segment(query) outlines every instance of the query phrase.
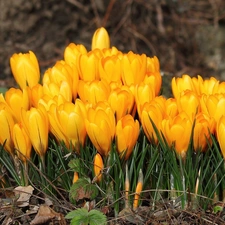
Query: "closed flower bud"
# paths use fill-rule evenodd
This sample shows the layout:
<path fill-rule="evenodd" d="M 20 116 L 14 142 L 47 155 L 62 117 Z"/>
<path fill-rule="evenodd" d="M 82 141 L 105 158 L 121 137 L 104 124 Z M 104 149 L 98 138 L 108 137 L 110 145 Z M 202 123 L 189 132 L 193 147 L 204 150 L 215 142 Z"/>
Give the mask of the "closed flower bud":
<path fill-rule="evenodd" d="M 0 131 L 1 129 L 0 136 L 0 142 L 3 146 L 4 143 L 4 147 L 12 156 L 14 153 L 14 146 L 12 137 L 12 133 L 13 127 L 15 123 L 13 117 L 8 110 L 4 107 L 4 103 L 0 103 Z"/>
<path fill-rule="evenodd" d="M 115 135 L 115 119 L 114 114 L 112 110 L 107 103 L 100 102 L 93 108 L 89 108 L 87 114 L 87 118 L 85 122 L 87 133 L 92 143 L 100 154 L 103 156 L 107 156 L 109 153 L 111 146 L 112 141 Z"/>
<path fill-rule="evenodd" d="M 217 124 L 216 131 L 217 139 L 219 143 L 220 148 L 224 159 L 225 159 L 225 137 L 224 139 L 225 135 L 225 116 L 223 115 L 219 120 Z"/>
<path fill-rule="evenodd" d="M 27 86 L 31 88 L 36 85 L 39 81 L 40 77 L 40 73 L 38 61 L 35 55 L 32 51 L 29 51 L 29 53 L 23 54 L 21 53 L 17 54 L 13 54 L 13 55 L 10 59 L 10 64 L 13 75 L 16 81 L 20 87 L 21 89 L 25 89 Z"/>
<path fill-rule="evenodd" d="M 92 40 L 92 50 L 97 48 L 99 49 L 110 48 L 110 39 L 108 33 L 105 28 L 101 27 L 102 28 L 97 29 L 94 34 Z"/>
<path fill-rule="evenodd" d="M 179 114 L 176 116 L 177 117 L 164 119 L 162 122 L 162 132 L 166 140 L 170 147 L 174 146 L 176 153 L 185 159 L 189 144 L 191 135 L 193 123 L 185 112 Z"/>
<path fill-rule="evenodd" d="M 43 158 L 47 150 L 48 146 L 48 141 L 49 123 L 47 114 L 43 109 L 43 111 L 39 109 L 33 108 L 32 108 L 28 111 L 27 111 L 23 109 L 22 112 L 21 116 L 22 120 L 22 124 L 27 132 L 30 139 L 33 147 L 37 154 L 42 158 Z"/>
<path fill-rule="evenodd" d="M 123 117 L 117 122 L 116 129 L 116 139 L 117 149 L 121 157 L 124 157 L 125 160 L 127 160 L 131 154 L 134 147 L 137 141 L 139 134 L 139 130 L 140 128 L 139 123 L 136 119 L 135 122 L 133 118 L 131 115 L 127 115 Z"/>
<path fill-rule="evenodd" d="M 130 53 L 123 55 L 122 62 L 122 80 L 125 85 L 129 86 L 139 84 L 144 80 L 146 73 L 147 62 L 147 58 L 145 54 L 139 55 L 132 52 L 128 52 Z"/>
<path fill-rule="evenodd" d="M 98 153 L 97 153 L 94 158 L 94 163 L 93 161 L 94 167 L 94 172 L 95 176 L 94 180 L 100 182 L 102 178 L 102 171 L 104 167 L 103 159 L 102 158 L 100 154 Z"/>
<path fill-rule="evenodd" d="M 20 89 L 10 88 L 5 94 L 5 100 L 8 105 L 9 106 L 14 117 L 18 122 L 21 120 L 21 110 L 22 108 L 26 110 L 30 109 L 29 108 L 29 97 L 27 88 L 22 90 Z"/>
<path fill-rule="evenodd" d="M 16 153 L 20 159 L 24 162 L 25 162 L 30 159 L 31 154 L 31 150 L 32 148 L 30 138 L 29 138 L 27 133 L 21 123 L 17 124 L 14 125 L 13 130 L 13 135 L 12 135 L 15 148 Z"/>

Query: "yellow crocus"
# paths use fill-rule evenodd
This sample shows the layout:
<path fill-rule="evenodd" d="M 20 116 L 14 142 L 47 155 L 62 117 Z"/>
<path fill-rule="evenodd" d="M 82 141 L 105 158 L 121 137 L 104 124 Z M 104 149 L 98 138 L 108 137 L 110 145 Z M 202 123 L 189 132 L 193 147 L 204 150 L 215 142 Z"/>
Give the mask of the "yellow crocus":
<path fill-rule="evenodd" d="M 56 63 L 53 67 L 48 69 L 44 74 L 43 79 L 43 84 L 56 83 L 59 87 L 62 81 L 67 81 L 67 82 L 70 86 L 71 89 L 72 87 L 72 81 L 74 76 L 77 76 L 78 78 L 78 74 L 76 73 L 74 73 L 74 71 L 70 65 L 65 62 L 65 61 L 62 60 L 57 62 Z"/>
<path fill-rule="evenodd" d="M 121 60 L 117 55 L 113 55 L 113 56 L 102 57 L 99 61 L 99 67 L 98 67 L 100 78 L 105 80 L 108 82 L 106 83 L 117 82 L 121 81 L 121 75 L 122 71 L 121 66 Z"/>
<path fill-rule="evenodd" d="M 176 99 L 172 98 L 170 98 L 166 100 L 165 105 L 165 111 L 166 117 L 168 116 L 172 118 L 176 116 L 178 113 L 178 108 Z"/>
<path fill-rule="evenodd" d="M 61 143 L 62 141 L 69 149 L 70 145 L 68 139 L 64 134 L 62 131 L 61 125 L 60 124 L 58 120 L 58 114 L 57 116 L 58 110 L 58 106 L 57 108 L 56 101 L 49 106 L 48 112 L 49 124 L 49 129 L 50 131 L 58 141 L 59 142 Z"/>
<path fill-rule="evenodd" d="M 219 143 L 222 154 L 224 159 L 225 159 L 225 137 L 224 139 L 225 135 L 225 115 L 223 115 L 219 120 L 216 127 L 216 131 L 217 139 Z"/>
<path fill-rule="evenodd" d="M 7 109 L 4 104 L 5 103 L 0 103 L 0 131 L 1 129 L 0 136 L 0 142 L 3 146 L 4 143 L 4 147 L 12 156 L 14 153 L 14 146 L 12 137 L 12 133 L 13 127 L 15 123 L 13 117 L 9 111 Z"/>
<path fill-rule="evenodd" d="M 175 77 L 173 78 L 171 83 L 172 87 L 172 91 L 173 95 L 177 100 L 183 92 L 183 91 L 187 90 L 196 91 L 196 90 L 195 86 L 190 76 L 185 74 L 181 77 L 175 78 Z"/>
<path fill-rule="evenodd" d="M 99 153 L 97 153 L 94 158 L 93 164 L 94 166 L 94 174 L 95 176 L 94 181 L 100 182 L 102 178 L 102 170 L 104 169 L 104 165 L 102 157 Z"/>
<path fill-rule="evenodd" d="M 22 124 L 20 123 L 16 123 L 13 128 L 13 135 L 12 135 L 15 148 L 16 153 L 20 159 L 24 162 L 25 162 L 30 159 L 32 146 L 31 143 L 30 139 Z"/>
<path fill-rule="evenodd" d="M 215 120 L 212 118 L 201 112 L 197 114 L 195 118 L 195 123 L 193 137 L 193 142 L 194 148 L 197 152 L 198 150 L 202 151 L 205 151 L 208 146 L 208 142 L 209 143 L 213 142 L 211 140 L 210 134 L 214 134 L 215 130 Z"/>
<path fill-rule="evenodd" d="M 43 87 L 43 95 L 47 95 L 52 98 L 54 98 L 54 96 L 62 95 L 67 101 L 71 102 L 72 100 L 72 93 L 71 86 L 67 81 L 63 81 L 59 84 L 61 85 L 58 85 L 55 83 L 44 84 Z"/>
<path fill-rule="evenodd" d="M 145 54 L 139 55 L 134 53 L 130 51 L 129 53 L 123 55 L 121 64 L 122 66 L 122 80 L 125 85 L 129 86 L 139 84 L 144 80 L 146 73 L 147 62 L 147 58 Z"/>
<path fill-rule="evenodd" d="M 139 128 L 140 130 L 139 122 L 132 117 L 132 116 L 128 114 L 120 119 L 117 123 L 116 126 L 116 134 L 115 132 L 116 137 L 116 141 L 117 149 L 121 157 L 124 157 L 125 160 L 127 160 L 131 154 L 134 147 L 137 141 L 139 134 Z"/>
<path fill-rule="evenodd" d="M 73 43 L 70 43 L 65 49 L 64 54 L 64 58 L 65 62 L 66 62 L 70 65 L 76 65 L 78 56 L 81 54 L 86 54 L 87 52 L 87 51 L 84 45 L 77 45 Z"/>
<path fill-rule="evenodd" d="M 180 155 L 184 160 L 188 149 L 189 144 L 192 130 L 193 123 L 185 112 L 182 112 L 175 117 L 173 118 L 167 118 L 162 121 L 162 124 L 161 129 L 163 134 L 166 140 L 170 147 L 174 146 L 175 150 L 179 156 Z"/>
<path fill-rule="evenodd" d="M 99 49 L 110 48 L 110 40 L 107 30 L 103 27 L 99 28 L 98 28 L 95 32 L 92 39 L 92 50 L 97 48 Z"/>
<path fill-rule="evenodd" d="M 5 100 L 8 105 L 9 106 L 14 117 L 18 122 L 21 120 L 21 109 L 23 108 L 26 110 L 30 109 L 29 108 L 29 97 L 28 90 L 27 88 L 23 89 L 24 90 L 14 88 L 10 88 L 5 94 Z"/>
<path fill-rule="evenodd" d="M 111 91 L 111 92 L 108 98 L 108 101 L 115 114 L 116 118 L 116 122 L 117 121 L 127 114 L 131 113 L 134 106 L 134 97 L 132 93 L 129 89 L 128 87 L 124 86 L 125 87 L 114 89 L 116 90 Z"/>
<path fill-rule="evenodd" d="M 97 80 L 90 82 L 85 82 L 81 80 L 80 80 L 78 84 L 78 94 L 81 100 L 85 103 L 89 103 L 95 105 L 99 102 L 101 101 L 105 101 L 107 100 L 110 93 L 110 87 L 108 83 L 107 83 L 103 80 L 99 81 Z"/>
<path fill-rule="evenodd" d="M 145 103 L 141 110 L 140 111 L 139 117 L 141 118 L 141 121 L 144 132 L 148 139 L 151 143 L 158 143 L 158 139 L 152 124 L 153 122 L 158 130 L 159 132 L 161 129 L 161 123 L 164 117 L 163 114 L 163 112 L 159 104 Z M 151 123 L 151 119 L 152 121 Z"/>
<path fill-rule="evenodd" d="M 98 68 L 99 60 L 99 56 L 95 53 L 98 51 L 91 51 L 87 53 L 79 55 L 77 61 L 77 67 L 80 79 L 84 81 L 91 81 L 98 80 L 99 78 Z"/>
<path fill-rule="evenodd" d="M 36 107 L 36 108 L 38 107 L 38 103 L 40 99 L 44 96 L 43 90 L 43 86 L 40 84 L 35 85 L 32 89 L 31 87 L 30 94 L 30 103 L 31 107 Z"/>
<path fill-rule="evenodd" d="M 137 107 L 137 110 L 140 115 L 140 108 L 146 103 L 148 103 L 152 101 L 155 97 L 155 91 L 152 87 L 151 85 L 145 84 L 140 84 L 136 86 L 135 91 L 135 99 Z"/>
<path fill-rule="evenodd" d="M 22 124 L 27 132 L 30 139 L 33 147 L 37 154 L 42 158 L 44 158 L 44 156 L 47 150 L 48 146 L 48 142 L 49 124 L 48 117 L 46 111 L 35 108 L 32 107 L 31 109 L 27 111 L 23 109 L 22 110 L 21 116 L 22 120 Z"/>
<path fill-rule="evenodd" d="M 201 111 L 211 117 L 215 119 L 216 123 L 217 123 L 222 115 L 225 115 L 225 94 L 215 94 L 211 95 L 202 95 L 200 99 L 200 101 Z"/>
<path fill-rule="evenodd" d="M 191 120 L 194 120 L 194 118 L 196 114 L 200 109 L 199 110 L 200 105 L 200 101 L 198 95 L 194 92 L 190 90 L 185 90 L 177 100 L 178 111 L 180 112 L 185 111 Z"/>
<path fill-rule="evenodd" d="M 151 85 L 154 89 L 155 90 L 155 94 L 156 96 L 159 95 L 161 89 L 162 81 L 162 77 L 160 73 L 160 66 L 158 58 L 155 56 L 151 58 L 149 57 L 147 57 L 147 62 L 146 75 L 144 81 L 145 84 L 151 84 Z"/>
<path fill-rule="evenodd" d="M 70 102 L 66 102 L 58 107 L 57 106 L 56 116 L 61 130 L 67 140 L 67 141 L 71 146 L 74 150 L 75 149 L 78 153 L 80 149 L 80 146 L 84 146 L 86 135 L 85 121 L 84 121 L 86 117 L 86 111 L 85 106 L 82 102 L 77 100 L 75 104 Z"/>
<path fill-rule="evenodd" d="M 23 53 L 16 54 L 16 53 L 12 55 L 12 57 L 10 59 L 10 64 L 13 75 L 17 83 L 20 87 L 21 89 L 25 89 L 28 85 L 31 88 L 37 84 L 39 82 L 40 78 L 40 73 L 38 61 L 35 55 L 32 51 L 29 51 L 29 53 L 21 54 Z"/>
<path fill-rule="evenodd" d="M 85 122 L 87 133 L 92 143 L 100 154 L 103 156 L 107 156 L 110 150 L 112 141 L 114 137 L 115 133 L 115 119 L 114 114 L 108 103 L 104 102 L 99 102 L 94 108 L 90 107 L 87 112 L 87 118 Z"/>

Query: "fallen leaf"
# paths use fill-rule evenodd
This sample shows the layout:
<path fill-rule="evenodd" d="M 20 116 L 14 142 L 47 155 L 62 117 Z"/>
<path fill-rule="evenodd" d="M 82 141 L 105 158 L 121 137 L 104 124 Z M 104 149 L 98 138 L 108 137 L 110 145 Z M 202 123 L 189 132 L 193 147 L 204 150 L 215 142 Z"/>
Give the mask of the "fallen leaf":
<path fill-rule="evenodd" d="M 48 206 L 46 205 L 41 205 L 37 214 L 33 220 L 31 221 L 30 225 L 34 225 L 43 224 L 48 222 L 54 219 L 60 221 L 60 224 L 62 225 L 66 225 L 66 223 L 64 217 L 63 218 L 62 214 L 56 212 Z"/>
<path fill-rule="evenodd" d="M 19 195 L 19 198 L 17 200 L 18 207 L 25 207 L 29 205 L 29 201 L 31 196 L 33 193 L 34 188 L 33 187 L 29 185 L 30 186 L 19 186 L 14 189 L 14 191 L 15 195 Z"/>

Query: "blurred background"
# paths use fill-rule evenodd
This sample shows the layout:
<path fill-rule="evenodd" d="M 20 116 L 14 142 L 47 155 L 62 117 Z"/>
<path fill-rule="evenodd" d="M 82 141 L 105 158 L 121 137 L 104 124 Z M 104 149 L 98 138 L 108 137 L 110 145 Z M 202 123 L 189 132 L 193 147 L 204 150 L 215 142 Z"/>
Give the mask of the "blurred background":
<path fill-rule="evenodd" d="M 90 50 L 92 35 L 97 28 L 103 26 L 107 29 L 111 38 L 111 45 L 116 47 L 123 52 L 133 51 L 140 54 L 144 53 L 151 57 L 155 55 L 159 58 L 163 74 L 170 79 L 173 76 L 180 76 L 187 73 L 191 76 L 201 75 L 204 77 L 214 76 L 221 80 L 225 80 L 225 0 L 219 0 L 110 0 L 16 0 L 0 0 L 0 86 L 9 87 L 15 85 L 11 72 L 9 64 L 9 58 L 14 53 L 33 51 L 38 57 L 42 73 L 43 75 L 44 70 L 54 65 L 56 61 L 62 59 L 65 47 L 70 43 L 83 44 Z"/>

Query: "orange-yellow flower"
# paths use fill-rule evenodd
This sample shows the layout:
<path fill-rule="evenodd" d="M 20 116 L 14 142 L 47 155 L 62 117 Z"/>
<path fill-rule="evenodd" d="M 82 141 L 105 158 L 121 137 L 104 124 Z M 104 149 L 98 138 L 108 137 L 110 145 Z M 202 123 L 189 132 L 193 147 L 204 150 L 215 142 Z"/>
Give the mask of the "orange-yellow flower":
<path fill-rule="evenodd" d="M 153 58 L 147 57 L 147 64 L 146 75 L 144 81 L 145 84 L 151 84 L 155 91 L 155 92 L 156 97 L 159 93 L 161 89 L 162 79 L 162 77 L 160 73 L 160 66 L 158 58 L 155 55 Z"/>
<path fill-rule="evenodd" d="M 173 95 L 177 100 L 183 92 L 183 91 L 188 90 L 195 91 L 195 87 L 191 78 L 189 75 L 184 75 L 180 78 L 175 78 L 175 76 L 172 80 L 172 89 Z"/>
<path fill-rule="evenodd" d="M 25 162 L 30 159 L 32 146 L 31 143 L 31 142 L 22 124 L 20 123 L 16 123 L 13 128 L 13 132 L 12 136 L 15 148 L 16 153 L 20 159 L 24 162 Z"/>
<path fill-rule="evenodd" d="M 22 90 L 20 89 L 10 88 L 5 94 L 5 100 L 8 105 L 9 106 L 14 117 L 17 121 L 20 121 L 21 115 L 21 109 L 23 108 L 26 110 L 30 109 L 29 108 L 29 97 L 27 88 Z"/>
<path fill-rule="evenodd" d="M 21 119 L 22 117 L 22 123 L 24 127 L 27 132 L 30 139 L 33 147 L 37 154 L 42 158 L 43 158 L 47 150 L 48 146 L 48 141 L 49 123 L 47 113 L 43 110 L 38 109 L 32 107 L 29 111 L 24 111 L 26 110 L 22 109 Z"/>
<path fill-rule="evenodd" d="M 64 52 L 64 58 L 66 62 L 70 65 L 76 65 L 78 56 L 81 54 L 86 54 L 87 52 L 87 51 L 84 45 L 77 45 L 73 43 L 70 43 L 66 48 Z"/>
<path fill-rule="evenodd" d="M 212 143 L 211 142 L 210 134 L 213 134 L 215 130 L 215 123 L 214 119 L 211 118 L 205 114 L 201 113 L 198 113 L 195 118 L 195 124 L 194 128 L 193 139 L 194 149 L 196 150 L 205 151 L 208 145 L 208 143 Z"/>
<path fill-rule="evenodd" d="M 187 113 L 183 112 L 174 117 L 175 118 L 168 118 L 163 120 L 162 123 L 162 132 L 166 140 L 170 147 L 174 146 L 176 152 L 183 158 L 185 158 L 188 147 L 190 140 L 193 123 L 192 122 L 186 114 Z"/>
<path fill-rule="evenodd" d="M 101 101 L 105 101 L 107 100 L 110 93 L 110 86 L 103 80 L 99 81 L 97 80 L 90 82 L 85 82 L 81 80 L 80 80 L 78 84 L 78 94 L 81 100 L 85 103 L 89 103 L 95 105 L 99 102 Z"/>
<path fill-rule="evenodd" d="M 146 103 L 148 103 L 152 101 L 155 97 L 155 91 L 151 85 L 145 84 L 139 84 L 141 85 L 137 85 L 135 89 L 135 99 L 137 107 L 137 110 L 140 115 L 140 108 L 142 108 L 142 106 Z"/>
<path fill-rule="evenodd" d="M 178 113 L 178 108 L 176 99 L 172 98 L 170 98 L 166 100 L 165 105 L 165 111 L 166 117 L 168 116 L 172 118 L 176 116 Z"/>
<path fill-rule="evenodd" d="M 102 171 L 104 167 L 104 165 L 102 157 L 99 153 L 97 153 L 94 158 L 94 163 L 93 161 L 94 168 L 94 172 L 95 176 L 94 180 L 100 182 L 102 178 Z"/>
<path fill-rule="evenodd" d="M 223 115 L 219 120 L 217 124 L 217 125 L 216 129 L 217 139 L 219 143 L 222 154 L 225 160 L 225 137 L 224 139 L 225 135 L 225 115 Z"/>
<path fill-rule="evenodd" d="M 86 81 L 91 81 L 98 80 L 99 78 L 98 68 L 99 60 L 99 56 L 95 53 L 98 51 L 91 51 L 87 53 L 79 55 L 77 60 L 77 64 L 79 76 L 81 80 Z"/>
<path fill-rule="evenodd" d="M 30 105 L 37 108 L 38 107 L 38 103 L 40 99 L 44 96 L 43 90 L 43 86 L 40 84 L 35 85 L 32 89 L 31 87 L 30 96 Z"/>
<path fill-rule="evenodd" d="M 4 105 L 4 103 L 0 103 L 0 131 L 1 129 L 0 136 L 0 142 L 2 145 L 5 144 L 4 147 L 9 153 L 13 155 L 14 151 L 14 146 L 12 138 L 12 133 L 13 127 L 15 123 L 13 119 L 13 117 L 9 112 Z"/>
<path fill-rule="evenodd" d="M 53 67 L 48 69 L 44 74 L 43 79 L 43 84 L 56 83 L 59 87 L 62 82 L 62 81 L 66 81 L 70 86 L 71 90 L 72 88 L 72 81 L 74 76 L 77 76 L 78 79 L 78 74 L 76 73 L 74 73 L 74 71 L 70 65 L 65 62 L 65 61 L 62 60 L 57 62 L 56 63 Z"/>
<path fill-rule="evenodd" d="M 143 127 L 144 132 L 150 142 L 155 143 L 159 142 L 154 129 L 151 121 L 152 120 L 156 127 L 159 132 L 160 132 L 161 128 L 161 123 L 164 117 L 164 109 L 161 104 L 154 100 L 149 103 L 145 103 L 141 110 L 140 111 L 139 117 L 141 118 L 141 122 Z M 159 100 L 163 101 L 162 97 L 157 100 L 159 101 Z"/>
<path fill-rule="evenodd" d="M 125 160 L 127 160 L 131 154 L 134 147 L 137 141 L 139 134 L 139 130 L 140 128 L 139 123 L 136 119 L 134 122 L 134 118 L 130 115 L 128 114 L 120 119 L 117 123 L 116 126 L 116 139 L 117 149 L 121 157 L 124 157 Z"/>
<path fill-rule="evenodd" d="M 115 133 L 115 119 L 114 114 L 112 110 L 109 105 L 105 102 L 100 102 L 93 108 L 89 108 L 87 114 L 87 118 L 85 121 L 87 132 L 88 135 L 92 143 L 100 154 L 103 156 L 107 156 L 110 150 L 112 141 L 114 137 Z"/>
<path fill-rule="evenodd" d="M 28 85 L 31 88 L 36 85 L 39 81 L 40 77 L 40 73 L 38 61 L 35 55 L 32 51 L 29 51 L 29 53 L 23 54 L 21 53 L 17 54 L 13 54 L 13 55 L 10 59 L 10 64 L 13 75 L 17 83 L 20 87 L 21 89 L 25 89 Z"/>
<path fill-rule="evenodd" d="M 86 137 L 85 118 L 86 110 L 84 104 L 80 101 L 77 100 L 74 104 L 70 102 L 67 102 L 57 107 L 57 112 L 56 112 L 58 123 L 62 132 L 67 140 L 68 144 L 69 143 L 78 153 L 80 149 L 80 146 L 84 146 L 85 139 Z"/>
<path fill-rule="evenodd" d="M 220 81 L 215 78 L 216 77 L 212 77 L 208 79 L 203 79 L 199 74 L 197 78 L 192 78 L 193 84 L 195 85 L 195 89 L 196 89 L 199 95 L 204 94 L 208 95 L 221 93 L 225 93 L 224 84 L 219 82 Z"/>
<path fill-rule="evenodd" d="M 185 111 L 191 120 L 194 120 L 194 118 L 196 114 L 199 110 L 200 102 L 199 98 L 196 93 L 190 90 L 185 90 L 177 100 L 178 111 L 180 112 Z"/>
<path fill-rule="evenodd" d="M 99 62 L 99 68 L 98 66 L 100 78 L 105 80 L 108 82 L 106 83 L 117 82 L 121 81 L 121 72 L 122 74 L 121 65 L 121 60 L 117 55 L 113 55 L 113 56 L 102 57 Z"/>
<path fill-rule="evenodd" d="M 52 98 L 55 96 L 57 96 L 62 95 L 67 101 L 71 102 L 72 100 L 72 91 L 70 85 L 67 81 L 63 81 L 59 84 L 61 85 L 58 85 L 54 83 L 44 84 L 43 87 L 43 95 L 47 95 Z"/>
<path fill-rule="evenodd" d="M 215 119 L 216 123 L 217 123 L 222 115 L 225 115 L 225 94 L 216 94 L 212 95 L 208 95 L 210 96 L 202 95 L 200 99 L 201 111 L 206 114 Z"/>
<path fill-rule="evenodd" d="M 106 48 L 110 48 L 110 40 L 107 30 L 103 27 L 99 28 L 95 31 L 95 32 L 92 39 L 92 50 L 97 48 L 102 49 Z"/>
<path fill-rule="evenodd" d="M 122 58 L 122 80 L 125 85 L 129 86 L 139 84 L 143 81 L 146 74 L 147 60 L 147 58 L 145 54 L 139 55 L 132 52 L 127 53 L 129 54 L 124 54 Z"/>
<path fill-rule="evenodd" d="M 127 114 L 131 113 L 132 110 L 134 105 L 134 97 L 128 87 L 124 86 L 123 88 L 118 88 L 112 91 L 109 96 L 108 101 L 111 107 L 114 112 L 116 117 L 116 121 L 117 121 L 121 118 Z"/>
<path fill-rule="evenodd" d="M 57 114 L 58 112 L 58 108 L 56 103 L 52 103 L 49 107 L 48 111 L 49 125 L 49 129 L 50 131 L 59 142 L 63 142 L 69 149 L 70 145 L 68 139 L 64 134 L 62 131 L 62 129 L 60 123 L 59 123 Z"/>

